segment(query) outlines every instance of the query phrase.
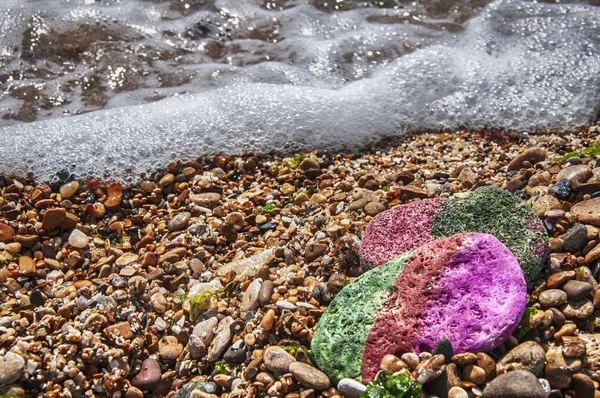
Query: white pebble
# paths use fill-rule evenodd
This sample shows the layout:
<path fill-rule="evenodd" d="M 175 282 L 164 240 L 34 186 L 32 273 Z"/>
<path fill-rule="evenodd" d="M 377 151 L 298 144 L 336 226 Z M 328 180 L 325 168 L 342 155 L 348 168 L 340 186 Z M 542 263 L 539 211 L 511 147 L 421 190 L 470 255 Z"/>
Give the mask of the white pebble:
<path fill-rule="evenodd" d="M 68 242 L 72 247 L 79 248 L 86 248 L 89 242 L 89 237 L 81 231 L 77 229 L 74 229 L 71 233 L 69 237 Z"/>
<path fill-rule="evenodd" d="M 286 310 L 294 311 L 298 308 L 295 305 L 287 301 L 283 300 L 277 302 L 276 305 L 278 308 Z"/>

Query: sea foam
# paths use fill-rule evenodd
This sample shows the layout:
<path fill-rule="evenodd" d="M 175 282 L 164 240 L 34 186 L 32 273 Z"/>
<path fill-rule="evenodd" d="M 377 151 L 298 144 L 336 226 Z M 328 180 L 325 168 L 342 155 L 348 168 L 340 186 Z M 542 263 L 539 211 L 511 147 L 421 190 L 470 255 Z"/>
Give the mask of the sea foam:
<path fill-rule="evenodd" d="M 291 32 L 285 33 L 290 42 L 277 48 L 290 52 L 296 48 L 295 62 L 286 62 L 287 55 L 277 60 L 237 67 L 231 76 L 198 88 L 197 92 L 173 96 L 159 101 L 126 107 L 123 97 L 116 98 L 117 106 L 80 115 L 49 119 L 1 128 L 0 171 L 22 175 L 31 171 L 39 180 L 51 180 L 58 169 L 66 169 L 80 177 L 91 176 L 131 182 L 146 173 L 177 159 L 190 159 L 209 153 L 236 153 L 247 149 L 261 152 L 307 150 L 318 148 L 337 150 L 359 146 L 392 135 L 423 129 L 473 129 L 493 127 L 523 131 L 566 130 L 590 123 L 597 116 L 600 100 L 600 7 L 584 4 L 556 4 L 499 0 L 489 4 L 473 17 L 455 34 L 443 29 L 418 48 L 371 67 L 368 62 L 343 74 L 330 63 L 344 41 L 368 41 L 370 33 L 380 48 L 393 39 L 392 30 L 405 28 L 371 20 L 356 10 L 327 13 L 305 5 L 300 8 L 314 17 L 322 31 L 307 32 L 310 21 L 302 21 L 297 7 L 278 12 L 278 18 L 290 20 L 286 27 L 300 30 L 296 38 Z M 347 28 L 353 21 L 357 24 L 355 38 Z M 253 11 L 240 8 L 238 16 Z M 303 56 L 302 50 L 309 54 L 306 60 L 297 60 Z"/>

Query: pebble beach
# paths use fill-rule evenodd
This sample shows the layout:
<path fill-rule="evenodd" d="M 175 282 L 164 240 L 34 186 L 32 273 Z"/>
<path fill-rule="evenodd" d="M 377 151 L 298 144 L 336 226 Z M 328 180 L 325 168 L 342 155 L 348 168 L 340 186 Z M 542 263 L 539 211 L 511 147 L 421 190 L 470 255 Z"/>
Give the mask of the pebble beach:
<path fill-rule="evenodd" d="M 315 363 L 310 344 L 319 320 L 338 293 L 368 270 L 358 251 L 368 223 L 383 210 L 430 198 L 465 198 L 478 187 L 495 186 L 528 202 L 547 232 L 549 253 L 540 273 L 528 279 L 525 316 L 512 320 L 519 326 L 502 344 L 486 352 L 454 353 L 442 343 L 429 352 L 384 355 L 379 367 L 383 372 L 407 374 L 419 384 L 425 397 L 600 397 L 600 145 L 597 141 L 599 124 L 572 133 L 527 135 L 495 130 L 425 133 L 388 141 L 353 152 L 335 153 L 324 151 L 282 155 L 246 153 L 235 156 L 204 156 L 192 161 L 176 161 L 131 187 L 111 180 L 81 180 L 61 173 L 62 181 L 51 183 L 0 175 L 0 395 L 27 397 L 165 397 L 182 398 L 229 397 L 359 397 L 367 386 L 351 378 L 335 383 Z"/>

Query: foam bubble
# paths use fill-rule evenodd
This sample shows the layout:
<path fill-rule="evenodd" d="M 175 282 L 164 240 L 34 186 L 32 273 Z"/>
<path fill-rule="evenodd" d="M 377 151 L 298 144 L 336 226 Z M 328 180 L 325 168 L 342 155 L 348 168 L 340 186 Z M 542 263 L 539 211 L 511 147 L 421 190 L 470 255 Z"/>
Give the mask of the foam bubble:
<path fill-rule="evenodd" d="M 553 4 L 500 0 L 492 3 L 466 22 L 463 31 L 453 36 L 446 29 L 436 30 L 438 37 L 429 40 L 413 52 L 398 54 L 371 67 L 368 62 L 349 62 L 340 69 L 333 67 L 340 58 L 339 51 L 372 40 L 367 46 L 385 47 L 403 27 L 401 23 L 372 22 L 372 9 L 327 13 L 306 5 L 278 11 L 277 17 L 289 20 L 284 24 L 289 42 L 268 49 L 281 49 L 283 54 L 275 61 L 246 64 L 232 69 L 226 78 L 213 80 L 197 89 L 197 93 L 172 97 L 143 105 L 124 107 L 127 96 L 115 96 L 117 107 L 76 116 L 52 119 L 2 128 L 3 144 L 0 148 L 0 171 L 19 174 L 33 172 L 38 179 L 49 180 L 58 169 L 68 169 L 80 176 L 110 177 L 130 182 L 143 173 L 164 165 L 175 158 L 194 158 L 201 154 L 221 152 L 235 153 L 245 149 L 267 152 L 327 148 L 335 150 L 352 147 L 410 130 L 496 127 L 520 130 L 567 129 L 587 124 L 596 116 L 600 102 L 600 8 L 583 4 Z M 231 12 L 243 21 L 245 13 L 258 13 L 256 7 L 241 6 Z M 406 32 L 413 41 L 423 29 L 417 25 Z M 214 65 L 202 65 L 204 73 L 225 70 Z M 315 18 L 311 21 L 301 17 L 302 11 Z M 293 52 L 298 62 L 289 62 Z"/>

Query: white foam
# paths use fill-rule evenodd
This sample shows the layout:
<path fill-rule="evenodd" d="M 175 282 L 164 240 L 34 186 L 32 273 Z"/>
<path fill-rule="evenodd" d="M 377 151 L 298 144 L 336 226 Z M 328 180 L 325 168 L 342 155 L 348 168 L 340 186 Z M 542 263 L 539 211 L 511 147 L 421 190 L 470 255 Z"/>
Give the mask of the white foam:
<path fill-rule="evenodd" d="M 403 28 L 400 24 L 382 24 L 368 21 L 368 16 L 361 10 L 325 13 L 305 5 L 278 12 L 278 17 L 290 19 L 284 24 L 289 43 L 277 46 L 284 54 L 276 61 L 230 69 L 229 76 L 195 88 L 198 93 L 179 96 L 141 105 L 108 109 L 79 115 L 1 128 L 0 168 L 3 172 L 21 174 L 28 172 L 43 180 L 51 179 L 58 169 L 68 169 L 80 176 L 91 176 L 133 181 L 142 173 L 164 166 L 171 160 L 193 158 L 201 154 L 223 152 L 234 153 L 247 149 L 266 152 L 326 148 L 335 150 L 354 146 L 411 130 L 498 127 L 519 130 L 568 129 L 589 123 L 597 114 L 600 99 L 600 8 L 581 4 L 552 4 L 501 0 L 492 3 L 466 23 L 465 30 L 453 37 L 445 30 L 439 31 L 418 50 L 369 67 L 369 62 L 351 62 L 341 68 L 334 68 L 339 51 L 370 40 L 382 48 Z M 231 14 L 258 13 L 257 8 L 234 10 L 231 6 Z M 297 55 L 293 66 L 286 62 L 294 51 L 306 51 Z M 423 29 L 417 25 L 410 30 L 413 41 Z M 202 65 L 202 72 L 220 70 L 214 65 Z M 312 22 L 301 17 L 304 12 L 313 17 Z M 114 100 L 121 106 L 126 100 L 117 96 Z M 354 29 L 349 26 L 353 20 L 358 26 Z"/>

